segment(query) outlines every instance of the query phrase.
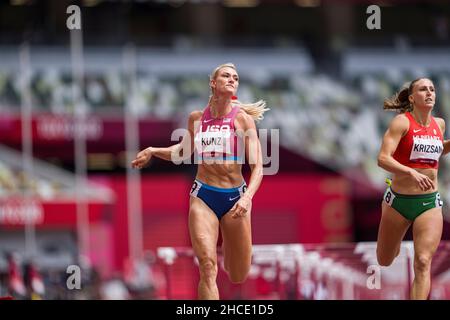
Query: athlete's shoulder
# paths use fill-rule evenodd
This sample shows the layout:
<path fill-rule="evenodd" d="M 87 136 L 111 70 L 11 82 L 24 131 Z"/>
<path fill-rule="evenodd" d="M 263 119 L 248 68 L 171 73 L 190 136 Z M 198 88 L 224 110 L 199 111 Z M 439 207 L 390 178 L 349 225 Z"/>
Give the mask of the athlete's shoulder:
<path fill-rule="evenodd" d="M 252 118 L 246 111 L 241 108 L 240 108 L 236 115 L 236 118 L 245 119 L 252 119 Z"/>
<path fill-rule="evenodd" d="M 402 113 L 397 115 L 391 120 L 390 127 L 397 127 L 401 128 L 404 127 L 409 128 L 409 119 L 405 113 Z"/>
<path fill-rule="evenodd" d="M 438 125 L 441 129 L 441 130 L 444 134 L 446 126 L 445 124 L 445 120 L 442 118 L 438 117 L 434 117 L 435 120 Z"/>
<path fill-rule="evenodd" d="M 236 115 L 236 120 L 240 125 L 241 126 L 246 129 L 254 128 L 256 127 L 255 122 L 252 116 L 250 115 L 242 109 L 240 109 Z"/>
<path fill-rule="evenodd" d="M 245 111 L 241 107 L 236 115 L 236 119 L 240 120 L 241 121 L 247 122 L 254 123 L 254 118 Z"/>
<path fill-rule="evenodd" d="M 189 115 L 189 120 L 192 121 L 196 121 L 200 120 L 203 114 L 203 111 L 201 110 L 196 110 L 192 111 Z"/>
<path fill-rule="evenodd" d="M 397 135 L 404 137 L 407 133 L 408 132 L 410 127 L 409 120 L 406 114 L 402 113 L 397 115 L 391 120 L 387 133 Z"/>
<path fill-rule="evenodd" d="M 442 118 L 438 117 L 434 117 L 435 121 L 437 122 L 439 126 L 445 126 L 445 120 Z"/>

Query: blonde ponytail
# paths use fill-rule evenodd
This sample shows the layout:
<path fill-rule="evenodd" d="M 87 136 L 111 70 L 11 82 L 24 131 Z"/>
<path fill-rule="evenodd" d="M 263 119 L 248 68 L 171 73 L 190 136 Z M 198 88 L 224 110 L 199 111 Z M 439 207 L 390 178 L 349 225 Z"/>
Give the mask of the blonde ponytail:
<path fill-rule="evenodd" d="M 245 104 L 237 100 L 232 100 L 232 104 L 238 106 L 254 119 L 257 122 L 261 121 L 264 117 L 264 113 L 270 109 L 266 107 L 266 102 L 262 100 L 260 100 L 254 103 L 251 103 Z"/>

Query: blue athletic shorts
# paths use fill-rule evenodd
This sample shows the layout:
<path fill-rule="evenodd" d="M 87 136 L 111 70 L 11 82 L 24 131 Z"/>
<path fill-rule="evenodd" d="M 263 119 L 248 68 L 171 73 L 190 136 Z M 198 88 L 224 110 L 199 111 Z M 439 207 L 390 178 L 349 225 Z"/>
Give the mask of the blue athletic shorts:
<path fill-rule="evenodd" d="M 241 186 L 233 188 L 220 188 L 208 185 L 196 179 L 194 182 L 190 192 L 191 196 L 199 198 L 205 202 L 209 207 L 216 215 L 219 220 L 228 212 L 246 191 L 247 186 L 244 181 Z"/>

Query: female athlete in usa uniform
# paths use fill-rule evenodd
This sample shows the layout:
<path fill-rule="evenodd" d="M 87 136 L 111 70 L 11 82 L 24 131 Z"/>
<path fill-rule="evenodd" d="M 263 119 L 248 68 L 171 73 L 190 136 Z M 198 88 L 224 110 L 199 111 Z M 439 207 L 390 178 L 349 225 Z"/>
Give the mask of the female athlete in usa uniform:
<path fill-rule="evenodd" d="M 211 94 L 208 105 L 203 111 L 195 111 L 190 114 L 188 122 L 188 132 L 180 143 L 167 148 L 159 148 L 149 147 L 140 152 L 132 163 L 133 168 L 141 168 L 148 163 L 152 156 L 172 161 L 176 158 L 190 158 L 194 150 L 198 166 L 197 174 L 190 193 L 189 229 L 193 249 L 199 263 L 200 279 L 198 287 L 198 299 L 219 299 L 219 294 L 216 282 L 218 263 L 216 248 L 220 229 L 223 241 L 222 246 L 224 261 L 224 267 L 231 281 L 237 283 L 244 282 L 250 269 L 252 252 L 252 243 L 250 218 L 252 199 L 259 187 L 263 176 L 261 147 L 256 130 L 255 121 L 261 120 L 266 109 L 264 100 L 251 104 L 244 104 L 238 101 L 235 96 L 239 83 L 239 78 L 235 65 L 228 63 L 217 67 L 210 76 L 210 84 Z M 241 173 L 244 157 L 248 161 L 251 171 L 248 187 Z"/>
<path fill-rule="evenodd" d="M 391 122 L 384 136 L 378 158 L 378 163 L 380 167 L 392 173 L 392 183 L 385 192 L 382 204 L 382 215 L 378 233 L 377 246 L 377 255 L 378 263 L 383 266 L 389 266 L 398 254 L 401 242 L 408 228 L 412 225 L 414 245 L 414 280 L 410 294 L 410 299 L 427 299 L 430 291 L 431 281 L 431 261 L 441 239 L 443 224 L 442 207 L 443 203 L 438 190 L 438 168 L 440 155 L 450 152 L 450 146 L 448 141 L 444 141 L 445 123 L 443 119 L 436 118 L 431 115 L 435 102 L 435 89 L 432 81 L 426 78 L 420 78 L 411 82 L 409 86 L 404 88 L 391 99 L 386 99 L 384 103 L 384 110 L 396 110 L 400 112 Z"/>

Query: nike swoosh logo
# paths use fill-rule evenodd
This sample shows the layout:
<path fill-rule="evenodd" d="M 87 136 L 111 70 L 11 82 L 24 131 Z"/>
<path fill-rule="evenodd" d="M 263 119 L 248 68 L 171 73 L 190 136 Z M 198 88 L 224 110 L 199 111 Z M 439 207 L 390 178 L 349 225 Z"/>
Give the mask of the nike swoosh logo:
<path fill-rule="evenodd" d="M 428 203 L 423 202 L 423 206 L 425 206 L 430 204 L 433 202 L 426 202 Z"/>
<path fill-rule="evenodd" d="M 413 132 L 416 133 L 422 130 L 423 129 L 414 129 Z"/>
<path fill-rule="evenodd" d="M 240 197 L 240 195 L 237 196 L 233 198 L 229 198 L 229 201 L 232 201 Z"/>
<path fill-rule="evenodd" d="M 214 120 L 215 119 L 207 119 L 209 120 L 204 120 L 204 123 L 207 123 Z"/>

